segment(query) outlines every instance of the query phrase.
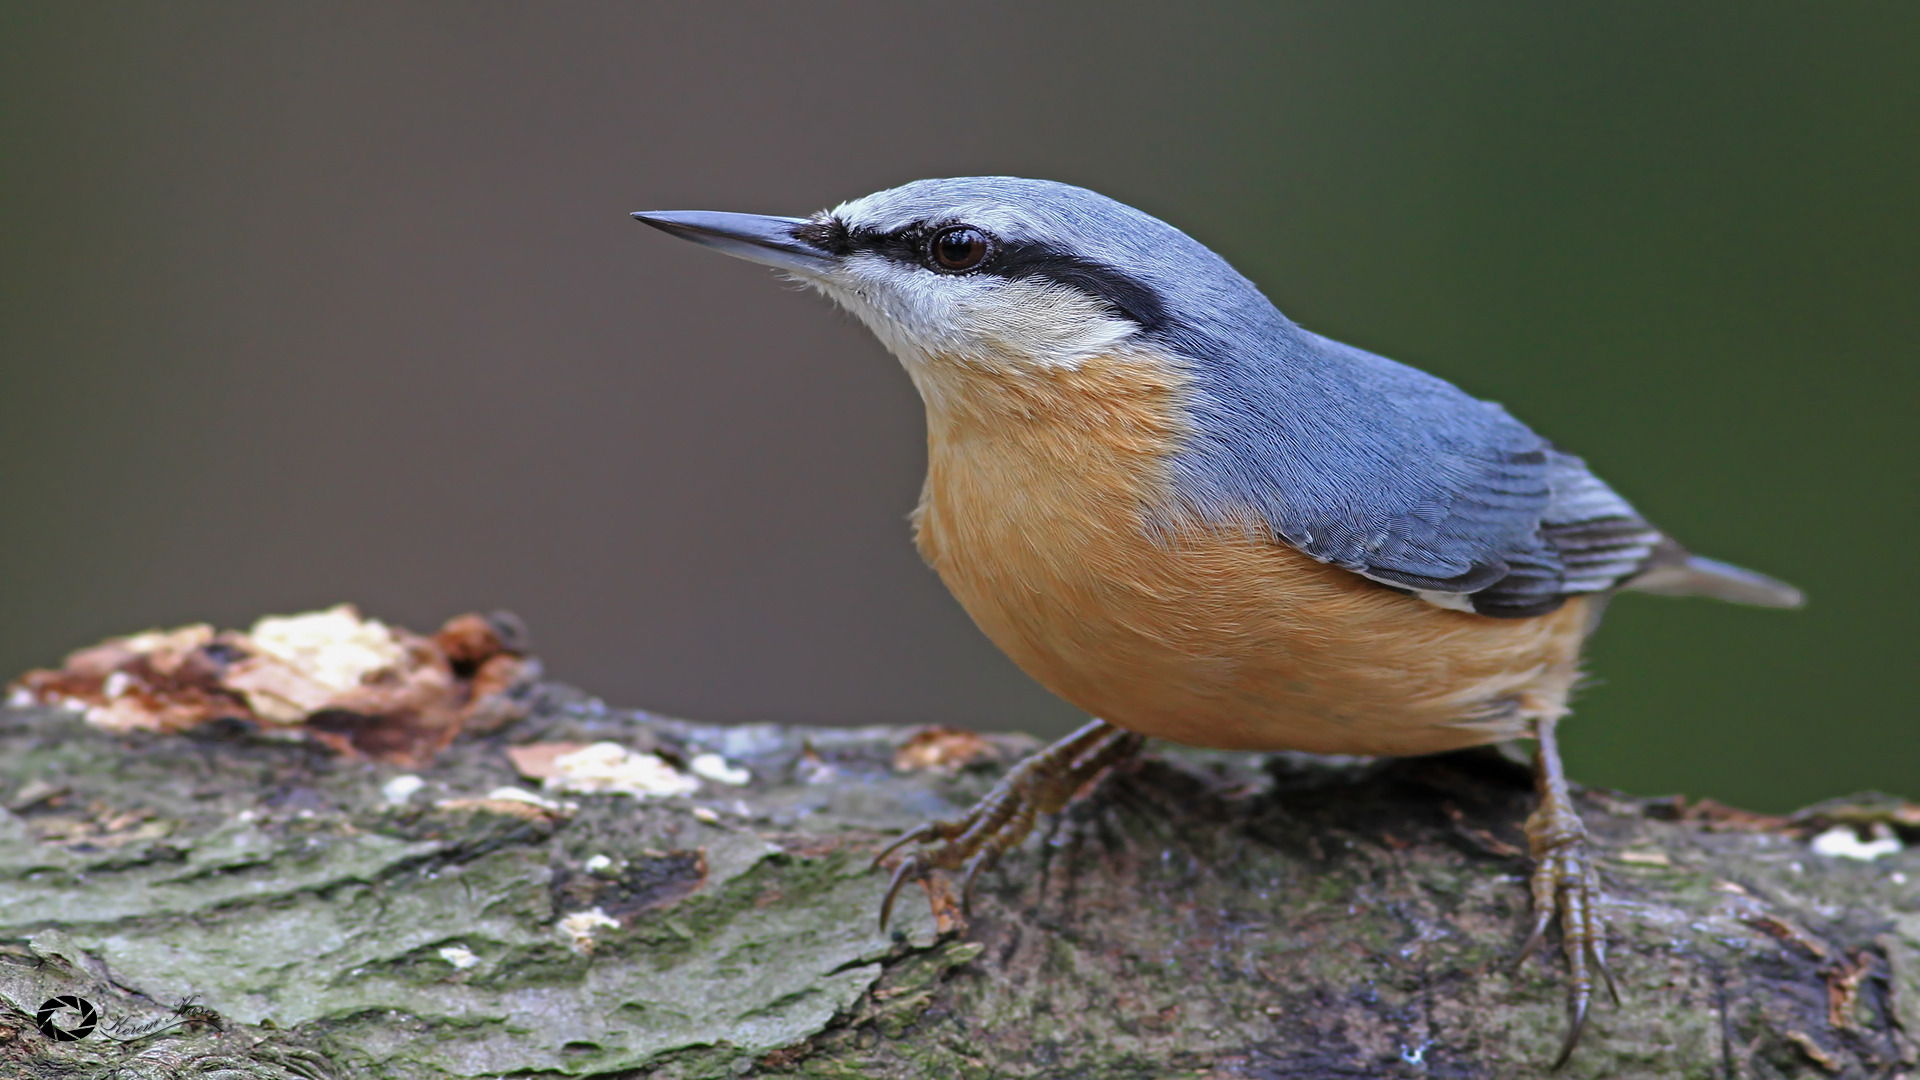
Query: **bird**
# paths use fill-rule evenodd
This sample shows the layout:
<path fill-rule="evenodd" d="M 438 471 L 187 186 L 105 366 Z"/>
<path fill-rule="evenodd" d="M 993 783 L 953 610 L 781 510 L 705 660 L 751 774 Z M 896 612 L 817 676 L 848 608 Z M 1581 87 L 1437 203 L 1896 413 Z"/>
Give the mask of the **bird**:
<path fill-rule="evenodd" d="M 1570 1058 L 1585 1028 L 1597 977 L 1615 997 L 1591 845 L 1573 801 L 1555 736 L 1581 674 L 1581 648 L 1619 592 L 1709 597 L 1763 607 L 1798 607 L 1803 594 L 1779 580 L 1691 553 L 1640 514 L 1586 465 L 1509 414 L 1440 378 L 1299 327 L 1217 253 L 1161 219 L 1082 187 L 1044 180 L 990 176 L 916 180 L 802 218 L 706 211 L 639 212 L 632 217 L 667 234 L 777 269 L 852 313 L 900 360 L 925 405 L 929 468 L 912 524 L 918 550 L 987 637 L 1038 683 L 1096 719 L 1016 766 L 966 815 L 909 829 L 875 864 L 907 845 L 880 909 L 883 929 L 903 883 L 945 870 L 972 883 L 1093 778 L 1139 753 L 1147 737 L 1212 749 L 1393 756 L 1430 754 L 1515 739 L 1534 739 L 1535 808 L 1527 819 L 1533 916 L 1515 965 L 1536 953 L 1557 918 L 1567 970 L 1568 1029 L 1555 1068 Z"/>

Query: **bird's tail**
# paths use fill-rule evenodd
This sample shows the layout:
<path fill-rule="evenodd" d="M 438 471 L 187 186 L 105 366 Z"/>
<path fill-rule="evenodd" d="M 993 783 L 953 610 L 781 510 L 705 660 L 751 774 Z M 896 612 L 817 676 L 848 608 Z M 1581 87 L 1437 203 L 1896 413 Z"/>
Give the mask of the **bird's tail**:
<path fill-rule="evenodd" d="M 1691 554 L 1669 540 L 1649 560 L 1646 569 L 1623 586 L 1625 590 L 1672 596 L 1698 596 L 1754 606 L 1777 608 L 1797 608 L 1806 602 L 1803 592 L 1791 585 L 1744 568 Z"/>

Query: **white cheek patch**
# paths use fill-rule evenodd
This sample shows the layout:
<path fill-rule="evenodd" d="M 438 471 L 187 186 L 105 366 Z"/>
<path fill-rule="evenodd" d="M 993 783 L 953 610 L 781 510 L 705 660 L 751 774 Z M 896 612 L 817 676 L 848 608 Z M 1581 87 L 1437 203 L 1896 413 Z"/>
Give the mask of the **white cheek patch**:
<path fill-rule="evenodd" d="M 892 262 L 881 256 L 855 256 L 840 270 L 809 282 L 864 322 L 899 358 L 911 365 L 937 355 L 989 367 L 1077 368 L 1096 356 L 1110 355 L 1139 330 L 1131 321 L 1115 315 L 1104 303 L 1073 288 L 1039 280 L 1012 280 L 990 276 L 945 276 Z"/>
<path fill-rule="evenodd" d="M 1106 304 L 1070 287 L 1042 281 L 997 281 L 990 297 L 969 312 L 973 328 L 987 348 L 1001 354 L 1021 354 L 1050 367 L 1077 368 L 1093 357 L 1109 354 L 1137 332 L 1137 326 L 1127 319 L 1113 315 Z"/>

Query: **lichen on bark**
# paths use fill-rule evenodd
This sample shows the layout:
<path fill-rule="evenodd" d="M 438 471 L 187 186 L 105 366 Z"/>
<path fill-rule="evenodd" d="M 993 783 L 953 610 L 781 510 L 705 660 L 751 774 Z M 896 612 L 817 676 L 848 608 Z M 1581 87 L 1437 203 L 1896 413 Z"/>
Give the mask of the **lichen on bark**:
<path fill-rule="evenodd" d="M 515 725 L 454 742 L 398 801 L 390 782 L 399 771 L 229 725 L 178 734 L 104 733 L 57 709 L 0 710 L 0 937 L 0 1074 L 40 1077 L 427 1078 L 518 1076 L 645 1077 L 1513 1077 L 1541 1075 L 1565 1024 L 1558 958 L 1507 971 L 1527 909 L 1520 825 L 1531 799 L 1525 772 L 1491 751 L 1392 762 L 1217 754 L 1166 748 L 1102 781 L 987 878 L 964 926 L 942 892 L 906 894 L 891 936 L 874 921 L 885 878 L 866 865 L 892 834 L 970 803 L 1031 741 L 999 736 L 942 769 L 908 730 L 702 726 L 611 708 L 562 687 L 539 686 Z M 1851 801 L 1790 820 L 1587 789 L 1579 802 L 1600 845 L 1621 1006 L 1601 1006 L 1565 1077 L 1886 1077 L 1913 1073 L 1920 1016 L 1920 863 L 1911 849 L 1866 862 L 1814 854 L 1806 840 L 1832 823 L 1912 829 L 1906 803 Z M 500 787 L 528 788 L 505 754 L 515 744 L 601 741 L 654 749 L 683 764 L 706 752 L 751 770 L 753 781 L 673 798 L 555 795 L 548 805 L 497 797 Z M 85 997 L 103 1016 L 95 1034 L 61 1043 L 39 1033 L 35 1010 L 57 995 Z"/>

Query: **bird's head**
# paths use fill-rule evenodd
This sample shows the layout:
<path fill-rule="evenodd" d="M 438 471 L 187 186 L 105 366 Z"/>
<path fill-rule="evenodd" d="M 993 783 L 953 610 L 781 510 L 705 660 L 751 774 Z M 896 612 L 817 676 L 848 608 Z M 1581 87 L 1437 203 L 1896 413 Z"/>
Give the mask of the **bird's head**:
<path fill-rule="evenodd" d="M 732 255 L 777 267 L 827 295 L 862 320 L 907 366 L 925 393 L 942 370 L 1041 371 L 1076 368 L 1095 357 L 1144 352 L 1165 356 L 1178 342 L 1195 342 L 1278 315 L 1246 280 L 1199 242 L 1150 215 L 1080 187 L 1004 176 L 918 181 L 861 198 L 804 219 L 715 212 L 643 212 L 632 215 L 646 224 Z"/>

